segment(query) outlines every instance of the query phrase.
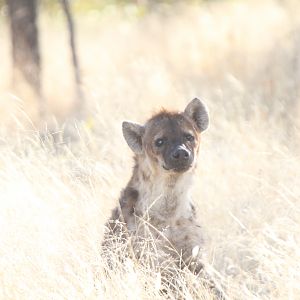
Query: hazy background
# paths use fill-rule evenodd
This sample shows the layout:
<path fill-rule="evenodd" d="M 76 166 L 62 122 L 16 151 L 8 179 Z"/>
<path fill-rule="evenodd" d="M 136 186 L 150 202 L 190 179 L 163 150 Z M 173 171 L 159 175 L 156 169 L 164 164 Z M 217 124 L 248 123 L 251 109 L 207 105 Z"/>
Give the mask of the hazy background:
<path fill-rule="evenodd" d="M 157 289 L 157 275 L 132 263 L 112 274 L 112 280 L 104 276 L 99 252 L 104 224 L 131 174 L 132 155 L 121 134 L 121 121 L 127 119 L 142 123 L 161 107 L 183 110 L 187 103 L 195 97 L 203 99 L 209 107 L 211 120 L 210 128 L 203 136 L 193 195 L 207 240 L 205 251 L 208 265 L 215 271 L 217 279 L 224 284 L 231 299 L 299 299 L 300 265 L 300 150 L 300 3 L 296 1 L 111 1 L 70 1 L 74 19 L 84 101 L 80 117 L 74 126 L 74 118 L 79 117 L 74 108 L 77 100 L 66 21 L 59 1 L 40 1 L 38 22 L 40 43 L 42 90 L 47 112 L 42 118 L 39 113 L 39 98 L 20 77 L 12 83 L 11 45 L 7 9 L 2 1 L 0 5 L 0 289 L 0 299 L 164 299 Z M 184 272 L 187 288 L 180 291 L 186 299 L 210 299 L 194 276 Z"/>

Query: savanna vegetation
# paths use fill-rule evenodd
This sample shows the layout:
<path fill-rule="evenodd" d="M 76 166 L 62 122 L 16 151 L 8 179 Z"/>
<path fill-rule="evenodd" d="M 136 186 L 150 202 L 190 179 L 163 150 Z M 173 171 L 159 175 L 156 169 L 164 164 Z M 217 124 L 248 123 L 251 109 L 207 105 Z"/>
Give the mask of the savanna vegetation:
<path fill-rule="evenodd" d="M 162 283 L 159 272 L 128 258 L 124 264 L 117 264 L 122 251 L 111 254 L 118 268 L 109 272 L 100 254 L 103 226 L 131 174 L 132 154 L 121 135 L 121 121 L 127 119 L 141 123 L 162 107 L 181 110 L 194 97 L 203 98 L 210 110 L 211 126 L 203 135 L 193 196 L 206 239 L 204 263 L 217 282 L 223 285 L 229 299 L 300 299 L 300 81 L 300 6 L 298 1 L 260 1 L 150 2 L 124 2 L 72 1 L 83 91 L 85 100 L 82 117 L 76 121 L 72 113 L 76 99 L 67 27 L 61 7 L 53 1 L 44 2 L 40 7 L 38 20 L 42 66 L 43 96 L 47 104 L 47 116 L 39 116 L 39 99 L 21 79 L 12 87 L 11 48 L 6 7 L 2 5 L 0 23 L 0 299 L 167 299 L 167 295 L 160 292 Z M 213 299 L 199 278 L 186 270 L 178 270 L 178 282 L 169 294 L 169 299 Z"/>

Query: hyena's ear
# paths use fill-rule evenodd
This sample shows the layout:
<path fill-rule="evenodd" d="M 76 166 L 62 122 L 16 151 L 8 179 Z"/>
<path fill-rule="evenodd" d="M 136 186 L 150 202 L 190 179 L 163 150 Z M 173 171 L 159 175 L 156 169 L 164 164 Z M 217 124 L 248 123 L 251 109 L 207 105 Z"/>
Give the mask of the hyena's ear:
<path fill-rule="evenodd" d="M 142 151 L 142 137 L 144 133 L 144 127 L 138 124 L 130 122 L 125 121 L 122 123 L 122 127 L 123 135 L 127 143 L 134 153 L 140 154 Z"/>
<path fill-rule="evenodd" d="M 199 131 L 201 132 L 207 129 L 208 128 L 209 120 L 208 110 L 207 109 L 203 102 L 196 98 L 195 98 L 188 104 L 184 111 L 184 115 L 185 115 L 190 118 L 194 121 Z"/>

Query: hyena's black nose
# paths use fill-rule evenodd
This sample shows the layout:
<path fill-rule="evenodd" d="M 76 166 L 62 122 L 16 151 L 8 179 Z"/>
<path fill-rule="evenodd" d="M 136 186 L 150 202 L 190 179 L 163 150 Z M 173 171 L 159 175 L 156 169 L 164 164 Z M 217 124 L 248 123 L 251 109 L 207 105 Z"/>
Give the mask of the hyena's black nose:
<path fill-rule="evenodd" d="M 188 160 L 190 156 L 190 152 L 186 149 L 182 147 L 179 147 L 177 148 L 173 151 L 171 155 L 172 155 L 172 159 L 177 160 Z"/>

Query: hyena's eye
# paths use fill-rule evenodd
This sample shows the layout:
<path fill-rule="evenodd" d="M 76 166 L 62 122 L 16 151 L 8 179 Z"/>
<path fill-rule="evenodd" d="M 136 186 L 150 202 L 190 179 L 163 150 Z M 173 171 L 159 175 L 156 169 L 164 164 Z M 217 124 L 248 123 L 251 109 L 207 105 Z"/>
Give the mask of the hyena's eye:
<path fill-rule="evenodd" d="M 195 137 L 194 139 L 194 136 L 190 134 L 186 134 L 185 137 L 186 140 L 190 142 L 194 141 Z"/>
<path fill-rule="evenodd" d="M 164 139 L 163 138 L 159 138 L 155 140 L 155 146 L 157 147 L 161 147 L 164 143 Z"/>

